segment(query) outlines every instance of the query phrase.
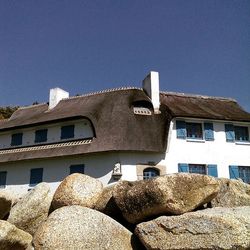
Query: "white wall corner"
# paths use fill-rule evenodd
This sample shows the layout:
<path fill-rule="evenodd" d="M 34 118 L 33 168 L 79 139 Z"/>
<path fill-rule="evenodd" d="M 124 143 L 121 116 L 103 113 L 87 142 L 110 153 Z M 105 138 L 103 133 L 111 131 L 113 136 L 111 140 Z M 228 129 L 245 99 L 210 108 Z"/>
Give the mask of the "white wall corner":
<path fill-rule="evenodd" d="M 67 98 L 69 97 L 69 93 L 63 90 L 64 89 L 56 88 L 52 88 L 54 89 L 50 89 L 49 102 L 49 109 L 53 109 L 62 99 Z"/>
<path fill-rule="evenodd" d="M 155 114 L 160 113 L 159 109 L 160 107 L 160 101 L 159 82 L 159 73 L 154 71 L 150 71 L 150 72 L 147 76 L 143 81 L 143 89 L 149 97 L 150 98 L 153 105 L 154 111 Z"/>

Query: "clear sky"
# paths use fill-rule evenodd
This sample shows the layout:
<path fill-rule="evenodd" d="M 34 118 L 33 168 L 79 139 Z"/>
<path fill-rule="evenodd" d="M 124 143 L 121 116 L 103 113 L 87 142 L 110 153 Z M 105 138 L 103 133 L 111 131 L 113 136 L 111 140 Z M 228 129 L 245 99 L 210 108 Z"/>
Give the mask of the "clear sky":
<path fill-rule="evenodd" d="M 55 87 L 60 87 L 70 92 L 70 95 L 81 94 L 111 88 L 125 86 L 133 86 L 140 87 L 143 79 L 150 70 L 159 71 L 160 75 L 160 89 L 166 91 L 172 91 L 217 96 L 231 97 L 237 99 L 240 104 L 250 112 L 250 0 L 244 0 L 103 0 L 43 0 L 39 1 L 27 0 L 0 0 L 0 106 L 13 105 L 29 105 L 36 101 L 41 102 L 47 102 L 49 89 Z"/>

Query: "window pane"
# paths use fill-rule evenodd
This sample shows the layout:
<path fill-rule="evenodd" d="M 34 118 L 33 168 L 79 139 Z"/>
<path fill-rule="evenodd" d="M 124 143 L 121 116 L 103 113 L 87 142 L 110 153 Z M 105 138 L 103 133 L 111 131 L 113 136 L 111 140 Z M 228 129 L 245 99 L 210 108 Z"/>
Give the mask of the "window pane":
<path fill-rule="evenodd" d="M 43 176 L 43 168 L 37 168 L 35 169 L 31 169 L 30 176 L 30 186 L 34 186 L 39 183 L 42 182 Z"/>
<path fill-rule="evenodd" d="M 144 168 L 143 175 L 143 179 L 149 179 L 160 175 L 159 170 L 154 168 L 146 168 L 145 170 Z"/>
<path fill-rule="evenodd" d="M 15 133 L 17 134 L 12 134 L 11 142 L 11 146 L 15 146 L 22 145 L 22 138 L 23 134 L 21 133 Z"/>
<path fill-rule="evenodd" d="M 241 178 L 245 183 L 249 183 L 250 185 L 250 166 L 240 166 L 238 167 L 239 173 L 239 178 Z"/>
<path fill-rule="evenodd" d="M 43 129 L 35 131 L 35 142 L 46 142 L 47 140 L 47 131 L 49 130 L 45 129 Z"/>
<path fill-rule="evenodd" d="M 187 135 L 188 138 L 198 139 L 202 139 L 203 138 L 202 133 L 202 125 L 199 123 L 186 123 Z"/>
<path fill-rule="evenodd" d="M 6 184 L 6 181 L 7 171 L 1 171 L 0 174 L 0 188 L 5 188 Z"/>
<path fill-rule="evenodd" d="M 235 126 L 234 128 L 235 132 L 235 139 L 239 141 L 247 141 L 249 140 L 248 127 L 239 126 Z"/>
<path fill-rule="evenodd" d="M 68 125 L 66 126 L 62 126 L 61 129 L 61 139 L 75 138 L 74 137 L 74 125 Z"/>
<path fill-rule="evenodd" d="M 191 173 L 206 174 L 206 166 L 204 165 L 193 164 L 189 164 L 189 172 Z"/>
<path fill-rule="evenodd" d="M 76 173 L 80 173 L 84 174 L 84 164 L 81 164 L 77 165 L 71 165 L 70 168 L 70 174 Z"/>

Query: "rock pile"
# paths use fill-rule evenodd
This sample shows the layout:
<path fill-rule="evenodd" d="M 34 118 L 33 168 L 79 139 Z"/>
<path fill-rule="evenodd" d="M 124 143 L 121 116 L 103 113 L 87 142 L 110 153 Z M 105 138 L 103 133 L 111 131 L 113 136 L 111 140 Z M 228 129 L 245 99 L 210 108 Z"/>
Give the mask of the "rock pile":
<path fill-rule="evenodd" d="M 183 174 L 179 173 L 136 182 L 120 181 L 114 185 L 103 188 L 100 181 L 82 174 L 73 174 L 64 179 L 53 195 L 48 184 L 44 183 L 39 184 L 18 201 L 5 192 L 0 192 L 0 249 L 11 250 L 33 249 L 38 250 L 73 250 L 77 249 L 96 250 L 108 249 L 115 250 L 140 250 L 147 249 L 170 250 L 207 249 L 250 249 L 250 186 L 238 180 L 218 179 L 208 176 L 196 174 Z"/>

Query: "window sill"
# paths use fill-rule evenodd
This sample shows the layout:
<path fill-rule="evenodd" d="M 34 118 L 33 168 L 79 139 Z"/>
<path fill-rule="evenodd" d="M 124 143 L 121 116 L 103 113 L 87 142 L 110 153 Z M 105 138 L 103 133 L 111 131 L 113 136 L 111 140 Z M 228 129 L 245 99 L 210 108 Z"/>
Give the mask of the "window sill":
<path fill-rule="evenodd" d="M 235 144 L 238 145 L 250 145 L 250 142 L 248 141 L 243 142 L 245 141 L 236 141 Z"/>
<path fill-rule="evenodd" d="M 205 140 L 201 139 L 192 139 L 190 138 L 185 140 L 188 142 L 194 142 L 205 143 Z"/>

